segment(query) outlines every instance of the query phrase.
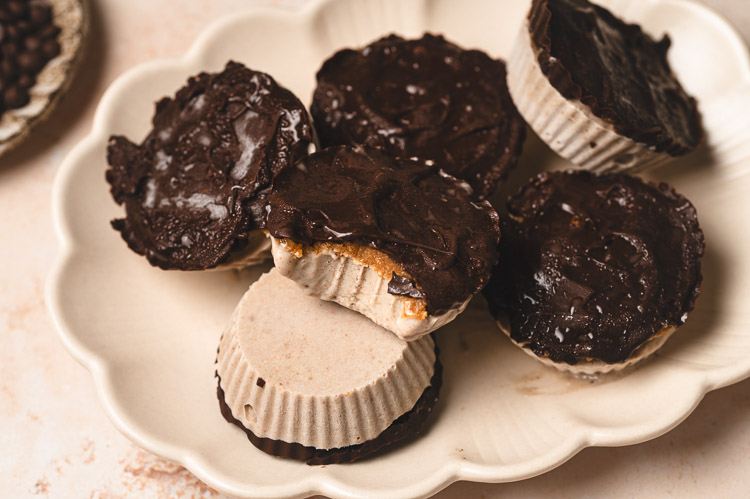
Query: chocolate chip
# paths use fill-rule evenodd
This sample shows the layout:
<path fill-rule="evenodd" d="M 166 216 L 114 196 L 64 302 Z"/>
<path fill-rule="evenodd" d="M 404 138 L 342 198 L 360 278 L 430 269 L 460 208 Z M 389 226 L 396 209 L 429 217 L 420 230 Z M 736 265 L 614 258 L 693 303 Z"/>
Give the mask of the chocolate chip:
<path fill-rule="evenodd" d="M 4 58 L 0 63 L 0 74 L 4 82 L 8 82 L 16 79 L 17 75 L 17 66 L 12 58 Z"/>
<path fill-rule="evenodd" d="M 16 22 L 16 25 L 18 29 L 21 34 L 26 34 L 32 31 L 33 28 L 29 22 L 24 20 L 23 20 Z"/>
<path fill-rule="evenodd" d="M 17 86 L 13 86 L 6 89 L 3 93 L 3 100 L 6 108 L 19 108 L 27 104 L 29 100 L 29 96 L 27 92 L 23 89 Z"/>
<path fill-rule="evenodd" d="M 31 21 L 31 23 L 38 27 L 40 27 L 50 22 L 51 18 L 51 9 L 43 5 L 33 5 L 31 8 L 29 17 Z"/>
<path fill-rule="evenodd" d="M 27 6 L 25 2 L 19 1 L 11 1 L 6 4 L 6 12 L 8 12 L 16 19 L 20 18 L 25 16 L 27 11 Z"/>
<path fill-rule="evenodd" d="M 20 38 L 21 34 L 19 29 L 14 25 L 8 25 L 5 30 L 6 32 L 7 39 L 12 40 L 17 40 Z"/>
<path fill-rule="evenodd" d="M 41 39 L 34 36 L 29 36 L 31 37 L 26 38 L 24 42 L 25 47 L 27 51 L 36 52 L 40 49 L 42 43 Z"/>
<path fill-rule="evenodd" d="M 43 58 L 38 53 L 30 52 L 24 52 L 19 55 L 17 59 L 18 63 L 22 70 L 31 72 L 35 72 L 40 70 L 44 66 L 45 62 Z"/>
<path fill-rule="evenodd" d="M 20 87 L 27 89 L 33 86 L 35 82 L 35 76 L 28 74 L 23 74 L 18 78 L 17 85 Z"/>
<path fill-rule="evenodd" d="M 54 40 L 48 40 L 41 46 L 41 52 L 48 61 L 60 54 L 61 48 L 58 42 Z"/>
<path fill-rule="evenodd" d="M 60 29 L 57 26 L 50 24 L 41 29 L 37 34 L 40 38 L 47 39 L 54 38 L 60 33 Z"/>
<path fill-rule="evenodd" d="M 8 41 L 2 45 L 2 55 L 6 58 L 14 57 L 18 52 L 18 45 L 12 41 Z"/>

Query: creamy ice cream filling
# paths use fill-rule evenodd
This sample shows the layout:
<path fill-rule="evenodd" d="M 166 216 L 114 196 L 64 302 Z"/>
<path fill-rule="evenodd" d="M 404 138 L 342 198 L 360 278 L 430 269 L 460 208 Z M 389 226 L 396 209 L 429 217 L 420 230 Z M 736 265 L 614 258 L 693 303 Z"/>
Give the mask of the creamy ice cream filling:
<path fill-rule="evenodd" d="M 335 302 L 360 313 L 402 339 L 409 341 L 418 339 L 455 319 L 466 307 L 470 298 L 441 313 L 428 315 L 424 298 L 415 298 L 390 292 L 394 278 L 410 279 L 408 274 L 384 254 L 370 248 L 348 244 L 317 243 L 313 245 L 300 245 L 287 239 L 271 238 L 274 263 L 281 274 L 295 281 L 307 293 L 322 299 Z"/>

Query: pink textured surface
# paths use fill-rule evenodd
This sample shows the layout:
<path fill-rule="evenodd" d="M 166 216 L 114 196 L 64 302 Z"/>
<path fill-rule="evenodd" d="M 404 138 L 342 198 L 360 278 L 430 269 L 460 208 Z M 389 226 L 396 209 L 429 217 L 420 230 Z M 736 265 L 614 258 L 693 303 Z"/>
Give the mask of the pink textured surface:
<path fill-rule="evenodd" d="M 180 467 L 141 450 L 120 435 L 108 421 L 98 401 L 89 374 L 70 357 L 58 341 L 43 303 L 44 282 L 57 246 L 49 212 L 52 180 L 62 158 L 88 131 L 96 103 L 107 86 L 128 67 L 156 58 L 182 55 L 202 29 L 215 20 L 249 5 L 245 0 L 185 1 L 177 3 L 164 0 L 94 0 L 92 37 L 85 62 L 71 90 L 51 119 L 39 127 L 28 141 L 0 160 L 0 259 L 4 275 L 0 283 L 0 333 L 4 342 L 0 352 L 0 478 L 4 497 L 221 497 Z M 655 495 L 746 497 L 750 483 L 750 380 L 709 394 L 694 413 L 675 430 L 649 443 L 624 448 L 588 449 L 554 471 L 523 482 L 495 485 L 460 483 L 447 488 L 439 497 L 498 497 L 523 495 L 569 497 L 629 496 L 642 497 Z M 743 3 L 735 0 L 705 0 L 736 25 L 746 40 L 750 40 L 750 18 Z M 303 1 L 253 0 L 252 4 L 294 7 Z"/>

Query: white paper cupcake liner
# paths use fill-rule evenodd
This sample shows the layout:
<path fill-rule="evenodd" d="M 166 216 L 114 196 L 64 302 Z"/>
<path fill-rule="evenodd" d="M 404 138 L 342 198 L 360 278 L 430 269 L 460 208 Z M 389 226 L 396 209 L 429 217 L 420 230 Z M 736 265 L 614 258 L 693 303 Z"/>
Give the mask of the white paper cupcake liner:
<path fill-rule="evenodd" d="M 595 359 L 584 359 L 573 365 L 563 362 L 556 362 L 546 357 L 537 355 L 530 349 L 512 339 L 509 325 L 506 320 L 502 319 L 497 321 L 498 326 L 508 338 L 526 354 L 546 365 L 562 372 L 583 377 L 595 377 L 601 375 L 620 372 L 648 358 L 661 348 L 677 328 L 673 326 L 666 327 L 653 336 L 633 351 L 629 357 L 623 361 L 616 363 L 608 363 Z"/>
<path fill-rule="evenodd" d="M 217 365 L 225 400 L 234 417 L 257 436 L 322 449 L 338 448 L 359 444 L 375 438 L 400 416 L 412 409 L 431 380 L 435 362 L 434 341 L 428 336 L 413 342 L 404 342 L 360 315 L 333 303 L 321 301 L 304 293 L 298 286 L 272 269 L 251 287 L 238 305 L 220 342 Z"/>
<path fill-rule="evenodd" d="M 611 124 L 594 115 L 589 108 L 579 101 L 566 99 L 551 84 L 540 68 L 526 19 L 517 37 L 508 64 L 508 86 L 513 101 L 521 115 L 538 136 L 557 154 L 583 168 L 596 172 L 624 172 L 633 173 L 665 163 L 673 159 L 670 155 L 655 151 L 650 147 L 618 134 Z"/>

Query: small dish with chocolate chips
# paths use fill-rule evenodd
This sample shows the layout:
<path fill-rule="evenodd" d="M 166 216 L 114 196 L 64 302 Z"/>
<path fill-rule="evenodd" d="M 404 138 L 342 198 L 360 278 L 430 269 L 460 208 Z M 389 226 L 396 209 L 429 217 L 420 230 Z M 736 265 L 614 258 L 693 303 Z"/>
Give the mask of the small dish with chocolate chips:
<path fill-rule="evenodd" d="M 59 97 L 69 85 L 80 58 L 88 30 L 88 6 L 86 0 L 9 0 L 0 3 L 0 154 L 12 149 L 26 137 L 34 124 L 41 121 L 52 111 Z"/>

